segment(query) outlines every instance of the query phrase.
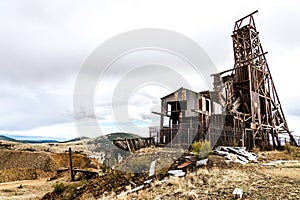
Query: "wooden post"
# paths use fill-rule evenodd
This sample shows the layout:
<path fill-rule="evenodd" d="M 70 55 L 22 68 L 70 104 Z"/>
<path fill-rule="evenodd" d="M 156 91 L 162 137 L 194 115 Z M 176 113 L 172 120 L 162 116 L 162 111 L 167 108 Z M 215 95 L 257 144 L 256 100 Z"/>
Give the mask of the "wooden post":
<path fill-rule="evenodd" d="M 170 136 L 171 134 L 170 138 L 171 136 L 170 142 L 172 146 L 173 142 L 173 128 L 169 129 L 171 130 L 170 134 L 171 132 Z M 177 131 L 177 133 L 178 133 L 178 132 Z"/>
<path fill-rule="evenodd" d="M 188 135 L 188 140 L 187 141 L 189 147 L 190 144 L 190 131 L 189 127 L 187 131 Z"/>
<path fill-rule="evenodd" d="M 160 141 L 161 144 L 161 142 L 159 138 L 159 130 L 157 130 L 157 145 Z"/>
<path fill-rule="evenodd" d="M 129 152 L 132 152 L 132 150 L 128 139 L 126 138 L 125 137 L 125 141 L 129 150 Z"/>
<path fill-rule="evenodd" d="M 69 152 L 70 164 L 70 169 L 71 177 L 71 181 L 74 181 L 74 176 L 72 162 L 72 152 L 71 148 L 69 148 Z"/>

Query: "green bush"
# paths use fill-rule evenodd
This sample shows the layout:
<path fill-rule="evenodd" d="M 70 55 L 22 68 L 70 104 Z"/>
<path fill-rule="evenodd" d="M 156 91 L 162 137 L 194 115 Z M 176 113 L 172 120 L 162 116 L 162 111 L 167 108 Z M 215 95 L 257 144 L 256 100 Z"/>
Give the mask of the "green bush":
<path fill-rule="evenodd" d="M 54 188 L 54 192 L 57 193 L 62 193 L 66 188 L 64 184 L 62 183 L 57 183 L 53 186 Z"/>
<path fill-rule="evenodd" d="M 210 143 L 209 141 L 205 141 L 199 140 L 201 141 L 197 141 L 192 144 L 192 152 L 193 152 L 201 159 L 206 157 L 212 152 L 212 148 Z"/>
<path fill-rule="evenodd" d="M 201 140 L 199 141 L 195 141 L 192 145 L 192 152 L 196 154 L 197 155 L 198 155 L 202 145 L 202 141 Z"/>

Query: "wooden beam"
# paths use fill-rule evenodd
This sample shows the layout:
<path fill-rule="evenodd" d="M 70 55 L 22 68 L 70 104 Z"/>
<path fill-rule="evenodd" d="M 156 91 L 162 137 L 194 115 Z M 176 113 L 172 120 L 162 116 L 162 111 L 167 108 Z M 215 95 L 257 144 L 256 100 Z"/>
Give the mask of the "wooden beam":
<path fill-rule="evenodd" d="M 69 148 L 69 152 L 70 164 L 70 169 L 71 177 L 71 181 L 74 181 L 74 176 L 72 162 L 72 152 L 71 148 Z"/>

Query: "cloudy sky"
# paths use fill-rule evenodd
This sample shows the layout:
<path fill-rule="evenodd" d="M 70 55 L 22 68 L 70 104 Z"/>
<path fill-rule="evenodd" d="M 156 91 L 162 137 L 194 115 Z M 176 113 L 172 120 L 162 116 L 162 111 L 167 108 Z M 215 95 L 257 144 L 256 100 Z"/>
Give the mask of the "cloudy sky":
<path fill-rule="evenodd" d="M 75 137 L 83 134 L 78 132 L 74 122 L 73 94 L 76 81 L 82 66 L 99 45 L 119 34 L 136 29 L 149 28 L 165 29 L 182 34 L 194 41 L 203 48 L 219 71 L 225 70 L 233 67 L 233 59 L 231 35 L 236 20 L 258 9 L 259 11 L 255 16 L 256 24 L 264 50 L 269 52 L 267 58 L 269 65 L 290 129 L 299 134 L 300 106 L 300 88 L 297 83 L 299 70 L 300 44 L 299 36 L 300 6 L 299 1 L 242 1 L 206 1 L 192 0 L 188 1 L 178 0 L 103 0 L 97 1 L 87 0 L 83 1 L 67 0 L 62 1 L 48 0 L 41 1 L 3 0 L 0 4 L 0 97 L 0 134 L 27 135 L 39 135 L 68 138 Z M 184 67 L 183 62 L 154 51 L 147 51 L 129 55 L 114 63 L 114 69 L 103 79 L 105 84 L 95 95 L 94 111 L 102 133 L 118 131 L 121 127 L 115 124 L 116 117 L 112 112 L 112 98 L 114 88 L 123 77 L 120 73 L 122 66 L 133 65 L 135 59 L 145 58 L 145 63 L 149 63 L 148 58 L 171 60 L 177 65 Z M 136 86 L 123 104 L 127 105 L 129 116 L 132 124 L 147 130 L 147 126 L 157 124 L 157 117 L 151 115 L 151 110 L 159 108 L 159 98 L 169 93 L 172 87 L 164 87 L 158 84 Z M 82 121 L 81 126 L 87 125 L 91 112 L 84 110 L 74 114 Z M 203 82 L 199 81 L 199 85 L 194 85 L 193 89 L 198 91 L 205 88 Z"/>

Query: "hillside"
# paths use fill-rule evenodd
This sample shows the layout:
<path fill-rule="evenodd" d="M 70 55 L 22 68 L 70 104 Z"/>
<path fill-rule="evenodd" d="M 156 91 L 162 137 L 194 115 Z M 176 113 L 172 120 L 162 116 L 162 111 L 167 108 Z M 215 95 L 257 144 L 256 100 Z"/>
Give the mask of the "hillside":
<path fill-rule="evenodd" d="M 10 135 L 8 136 L 4 135 L 0 135 L 0 140 L 11 141 L 26 143 L 57 143 L 61 140 L 59 138 L 55 138 L 40 136 L 35 136 L 17 135 Z"/>
<path fill-rule="evenodd" d="M 80 137 L 72 139 L 65 141 L 59 142 L 62 143 L 76 142 L 89 139 L 91 138 L 83 136 L 81 137 Z"/>
<path fill-rule="evenodd" d="M 0 142 L 0 194 L 0 199 L 39 199 L 48 192 L 53 190 L 53 185 L 57 182 L 64 182 L 66 185 L 73 183 L 69 182 L 70 174 L 68 171 L 58 176 L 56 174 L 56 170 L 60 168 L 65 168 L 69 166 L 69 159 L 68 150 L 71 146 L 73 153 L 73 166 L 82 169 L 99 168 L 100 166 L 94 159 L 89 157 L 94 154 L 87 148 L 87 142 L 96 146 L 115 148 L 112 144 L 112 140 L 116 138 L 126 138 L 139 137 L 135 135 L 124 133 L 116 133 L 92 139 L 84 138 L 79 138 L 66 142 L 52 143 L 23 143 L 8 137 L 1 137 Z M 18 188 L 21 184 L 23 188 Z M 80 173 L 78 174 L 80 178 Z"/>
<path fill-rule="evenodd" d="M 17 140 L 3 135 L 0 135 L 0 140 L 9 141 L 17 141 Z"/>
<path fill-rule="evenodd" d="M 116 139 L 120 139 L 131 138 L 140 138 L 140 136 L 130 133 L 129 133 L 115 132 L 117 133 L 112 133 L 105 136 L 111 141 L 112 141 Z"/>
<path fill-rule="evenodd" d="M 28 180 L 32 180 L 55 175 L 57 169 L 61 167 L 69 167 L 69 158 L 68 154 L 64 153 L 59 153 L 55 154 L 43 152 L 33 152 L 13 150 L 1 150 L 0 153 L 1 160 L 0 165 L 0 183 L 13 181 Z M 86 156 L 78 154 L 73 154 L 73 160 L 74 166 L 83 168 L 89 166 L 89 161 Z"/>

